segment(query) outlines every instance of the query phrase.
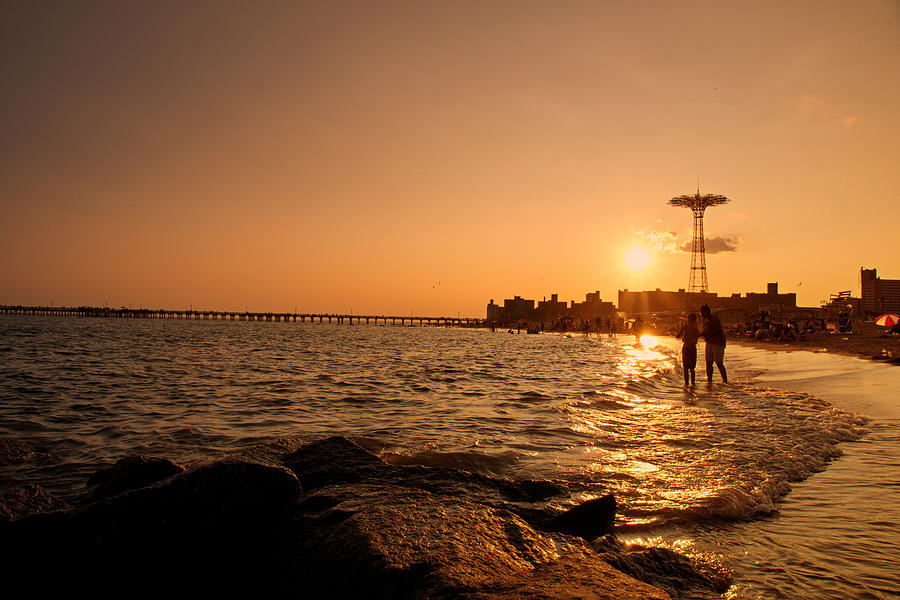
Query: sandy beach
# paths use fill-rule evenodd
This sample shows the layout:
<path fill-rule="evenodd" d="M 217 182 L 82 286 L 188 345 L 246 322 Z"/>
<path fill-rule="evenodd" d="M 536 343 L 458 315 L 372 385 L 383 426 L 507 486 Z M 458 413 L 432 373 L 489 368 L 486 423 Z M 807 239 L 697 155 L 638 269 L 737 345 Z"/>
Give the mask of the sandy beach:
<path fill-rule="evenodd" d="M 827 333 L 805 334 L 800 340 L 792 342 L 770 341 L 758 341 L 742 336 L 728 335 L 728 341 L 753 347 L 780 350 L 801 350 L 842 354 L 867 358 L 900 365 L 900 336 L 885 334 L 886 328 L 878 326 L 870 322 L 854 322 L 852 333 Z"/>

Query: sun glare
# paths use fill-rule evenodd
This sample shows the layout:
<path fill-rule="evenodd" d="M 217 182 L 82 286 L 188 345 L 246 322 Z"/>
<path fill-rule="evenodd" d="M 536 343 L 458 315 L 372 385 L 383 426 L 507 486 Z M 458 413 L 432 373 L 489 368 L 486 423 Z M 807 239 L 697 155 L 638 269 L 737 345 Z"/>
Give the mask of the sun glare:
<path fill-rule="evenodd" d="M 650 257 L 649 253 L 645 248 L 638 246 L 634 246 L 626 252 L 625 259 L 628 266 L 635 271 L 640 270 L 647 266 L 650 261 Z"/>
<path fill-rule="evenodd" d="M 640 335 L 640 342 L 643 346 L 647 347 L 651 347 L 657 345 L 659 339 L 655 336 L 647 334 Z"/>

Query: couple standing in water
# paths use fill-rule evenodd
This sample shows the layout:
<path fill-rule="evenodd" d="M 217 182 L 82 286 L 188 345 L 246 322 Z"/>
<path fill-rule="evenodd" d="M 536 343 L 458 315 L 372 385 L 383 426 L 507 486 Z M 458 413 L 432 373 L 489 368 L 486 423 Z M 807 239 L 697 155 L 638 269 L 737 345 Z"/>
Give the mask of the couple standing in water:
<path fill-rule="evenodd" d="M 723 381 L 727 383 L 727 377 L 724 365 L 724 352 L 726 343 L 724 330 L 720 320 L 712 314 L 709 306 L 704 304 L 700 310 L 703 321 L 703 331 L 698 330 L 696 313 L 689 314 L 686 324 L 682 326 L 679 336 L 683 338 L 683 346 L 682 353 L 685 385 L 695 385 L 695 370 L 697 359 L 697 343 L 700 337 L 704 338 L 706 342 L 705 354 L 707 378 L 709 383 L 712 383 L 713 363 L 717 366 Z"/>

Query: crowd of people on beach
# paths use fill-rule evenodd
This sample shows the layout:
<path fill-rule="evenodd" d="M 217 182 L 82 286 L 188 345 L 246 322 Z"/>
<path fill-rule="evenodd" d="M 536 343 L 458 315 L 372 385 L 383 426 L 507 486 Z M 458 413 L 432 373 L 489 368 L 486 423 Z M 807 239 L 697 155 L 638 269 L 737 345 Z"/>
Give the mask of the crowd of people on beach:
<path fill-rule="evenodd" d="M 851 314 L 847 312 L 842 312 L 838 315 L 837 323 L 827 323 L 825 319 L 811 314 L 806 320 L 801 323 L 794 319 L 787 319 L 785 323 L 779 323 L 772 321 L 767 311 L 762 311 L 759 317 L 751 322 L 739 322 L 730 329 L 729 333 L 737 337 L 745 337 L 759 341 L 795 342 L 802 339 L 806 336 L 824 333 L 852 333 L 853 329 Z"/>
<path fill-rule="evenodd" d="M 531 334 L 548 332 L 563 333 L 580 331 L 585 336 L 595 333 L 599 336 L 605 335 L 615 338 L 618 332 L 631 332 L 632 324 L 621 317 L 602 317 L 598 316 L 593 319 L 584 318 L 577 320 L 569 315 L 551 320 L 548 324 L 545 320 L 538 323 L 522 319 L 515 324 L 515 329 L 509 327 L 508 332 L 520 333 L 524 331 Z M 490 323 L 489 325 L 492 331 L 496 331 L 497 323 Z"/>

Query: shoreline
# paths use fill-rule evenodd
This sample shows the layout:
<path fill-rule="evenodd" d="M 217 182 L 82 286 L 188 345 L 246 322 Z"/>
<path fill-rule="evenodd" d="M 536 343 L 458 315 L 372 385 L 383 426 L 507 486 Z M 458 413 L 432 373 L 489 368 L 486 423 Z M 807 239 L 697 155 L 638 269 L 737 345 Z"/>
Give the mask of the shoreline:
<path fill-rule="evenodd" d="M 754 553 L 743 558 L 740 552 L 733 553 L 743 581 L 752 580 L 750 589 L 762 597 L 774 597 L 777 592 L 799 584 L 804 574 L 769 570 L 766 565 L 814 563 L 820 576 L 835 581 L 847 577 L 846 581 L 831 588 L 832 597 L 855 598 L 892 596 L 900 592 L 895 575 L 895 557 L 890 549 L 895 548 L 900 517 L 895 486 L 900 466 L 894 458 L 900 423 L 900 413 L 894 400 L 900 390 L 900 384 L 887 360 L 857 361 L 870 356 L 842 347 L 816 352 L 802 346 L 793 354 L 790 345 L 761 343 L 739 344 L 731 357 L 753 372 L 752 380 L 764 386 L 788 392 L 810 394 L 838 410 L 853 413 L 865 420 L 866 433 L 859 441 L 839 444 L 840 454 L 821 471 L 800 482 L 792 483 L 792 489 L 780 502 L 777 518 L 770 520 L 744 522 L 737 526 L 742 537 L 762 541 L 754 544 Z M 719 540 L 711 536 L 706 541 L 714 549 Z"/>

